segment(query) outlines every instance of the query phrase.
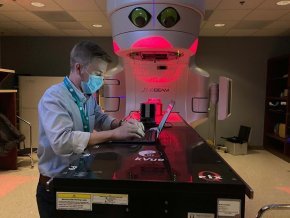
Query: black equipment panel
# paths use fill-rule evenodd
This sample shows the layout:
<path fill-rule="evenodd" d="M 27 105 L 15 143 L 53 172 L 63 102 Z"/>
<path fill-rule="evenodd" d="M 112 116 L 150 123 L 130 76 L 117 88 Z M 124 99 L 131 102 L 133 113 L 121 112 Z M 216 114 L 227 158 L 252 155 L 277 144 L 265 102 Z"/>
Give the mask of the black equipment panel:
<path fill-rule="evenodd" d="M 53 179 L 54 189 L 57 193 L 58 217 L 68 217 L 129 218 L 166 217 L 170 218 L 207 217 L 244 217 L 245 203 L 245 193 L 249 198 L 253 198 L 253 191 L 227 163 L 211 148 L 205 142 L 176 112 L 170 115 L 168 126 L 161 133 L 158 142 L 152 145 L 128 145 L 104 143 L 91 148 L 61 173 Z M 92 198 L 82 201 L 82 193 L 86 193 Z M 82 206 L 78 206 L 78 201 L 86 202 Z M 72 194 L 73 198 L 69 195 L 60 195 L 67 193 Z"/>

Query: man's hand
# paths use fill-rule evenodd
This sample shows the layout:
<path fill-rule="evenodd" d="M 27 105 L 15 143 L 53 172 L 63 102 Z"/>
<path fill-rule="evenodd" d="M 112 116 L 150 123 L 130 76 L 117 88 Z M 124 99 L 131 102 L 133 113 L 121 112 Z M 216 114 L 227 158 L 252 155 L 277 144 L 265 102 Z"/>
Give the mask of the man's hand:
<path fill-rule="evenodd" d="M 138 126 L 138 127 L 142 129 L 142 131 L 146 131 L 145 130 L 143 123 L 136 120 L 136 119 L 131 118 L 126 121 L 129 123 L 134 124 Z"/>
<path fill-rule="evenodd" d="M 116 139 L 125 139 L 136 138 L 140 138 L 144 136 L 145 135 L 144 131 L 144 127 L 143 124 L 134 119 L 130 119 L 129 121 L 123 122 L 121 126 L 113 130 L 114 131 L 113 138 Z"/>
<path fill-rule="evenodd" d="M 112 130 L 103 131 L 99 131 L 99 132 L 94 130 L 90 135 L 89 142 L 88 140 L 88 145 L 93 145 L 104 142 L 114 140 L 129 140 L 133 138 L 140 138 L 144 136 L 145 135 L 144 131 L 144 127 L 142 123 L 134 119 L 130 119 L 126 121 L 121 122 L 121 127 L 120 124 L 120 120 L 116 119 L 112 122 L 111 126 Z"/>

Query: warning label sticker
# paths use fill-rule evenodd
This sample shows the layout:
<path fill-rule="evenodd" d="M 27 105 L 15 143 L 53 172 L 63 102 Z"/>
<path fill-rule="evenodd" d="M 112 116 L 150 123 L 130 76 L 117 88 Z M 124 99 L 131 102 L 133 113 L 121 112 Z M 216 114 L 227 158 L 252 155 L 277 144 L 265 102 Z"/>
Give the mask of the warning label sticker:
<path fill-rule="evenodd" d="M 189 212 L 188 214 L 188 218 L 214 218 L 215 216 L 214 214 L 208 213 L 199 213 Z"/>
<path fill-rule="evenodd" d="M 126 194 L 101 193 L 85 193 L 65 192 L 58 192 L 56 193 L 57 203 L 57 210 L 77 210 L 92 211 L 92 204 L 100 204 L 119 205 L 128 205 L 128 195 Z"/>
<path fill-rule="evenodd" d="M 56 195 L 57 202 L 56 203 L 57 210 L 77 210 L 92 211 L 92 205 L 91 194 L 87 193 L 77 193 L 61 192 L 57 192 Z"/>
<path fill-rule="evenodd" d="M 126 194 L 120 194 L 102 193 L 93 193 L 92 200 L 93 203 L 99 204 L 103 204 L 120 205 L 128 205 L 128 195 Z"/>
<path fill-rule="evenodd" d="M 228 217 L 228 218 L 232 217 L 237 218 L 241 217 L 241 200 L 239 199 L 218 199 L 217 206 L 218 212 L 218 216 L 219 218 L 224 217 Z"/>

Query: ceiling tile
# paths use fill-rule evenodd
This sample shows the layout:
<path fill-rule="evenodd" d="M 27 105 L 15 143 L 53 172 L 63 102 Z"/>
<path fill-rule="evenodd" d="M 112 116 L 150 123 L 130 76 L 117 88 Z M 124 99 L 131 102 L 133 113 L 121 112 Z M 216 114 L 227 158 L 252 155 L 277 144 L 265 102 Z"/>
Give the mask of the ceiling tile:
<path fill-rule="evenodd" d="M 222 0 L 205 0 L 205 8 L 208 10 L 212 10 L 216 8 L 221 1 Z"/>
<path fill-rule="evenodd" d="M 0 13 L 0 22 L 9 21 L 10 21 L 12 20 L 4 15 L 2 14 L 4 13 Z"/>
<path fill-rule="evenodd" d="M 67 34 L 65 35 L 72 36 L 92 36 L 92 34 L 87 30 L 62 30 Z"/>
<path fill-rule="evenodd" d="M 244 4 L 240 4 L 240 1 L 236 0 L 222 0 L 222 2 L 218 5 L 217 9 L 230 9 L 241 10 L 254 9 L 260 5 L 264 0 L 251 0 L 245 1 L 245 3 Z"/>
<path fill-rule="evenodd" d="M 275 28 L 277 29 L 271 29 L 267 28 L 269 29 L 263 29 L 259 30 L 252 35 L 255 36 L 278 36 L 285 32 L 285 29 Z"/>
<path fill-rule="evenodd" d="M 250 10 L 215 10 L 211 16 L 210 15 L 209 21 L 214 20 L 240 20 L 248 14 L 250 13 Z"/>
<path fill-rule="evenodd" d="M 94 36 L 111 36 L 111 25 L 106 15 L 106 0 L 37 0 L 47 5 L 41 9 L 30 5 L 31 0 L 0 0 L 0 3 L 5 3 L 0 9 L 0 30 L 4 29 L 12 34 L 19 35 L 22 30 L 29 35 L 29 31 L 24 29 L 31 29 L 44 36 L 72 36 L 76 35 L 83 36 L 87 36 L 87 31 Z M 245 4 L 241 5 L 239 0 L 205 0 L 206 13 L 205 19 L 201 24 L 201 35 L 212 36 L 244 36 L 254 34 L 252 33 L 263 35 L 276 36 L 275 34 L 285 35 L 289 28 L 290 18 L 290 6 L 280 7 L 276 5 L 276 0 L 246 0 Z M 225 23 L 226 27 L 217 28 L 213 26 L 217 23 Z M 94 28 L 92 24 L 103 24 L 103 28 Z M 258 31 L 258 29 L 263 29 L 263 31 Z"/>
<path fill-rule="evenodd" d="M 28 22 L 26 21 L 21 23 L 24 25 L 25 25 L 25 26 L 33 29 L 40 30 L 52 29 L 56 30 L 57 28 L 54 26 L 44 21 L 40 22 Z"/>
<path fill-rule="evenodd" d="M 290 6 L 289 4 L 284 6 L 282 6 L 275 4 L 280 0 L 266 0 L 257 8 L 260 9 L 273 9 L 284 10 L 288 10 L 289 12 Z"/>
<path fill-rule="evenodd" d="M 264 20 L 258 21 L 251 21 L 243 20 L 238 23 L 238 24 L 233 27 L 236 29 L 259 29 L 263 28 L 271 23 L 271 21 L 262 21 Z"/>
<path fill-rule="evenodd" d="M 32 0 L 20 0 L 16 2 L 24 8 L 29 11 L 62 11 L 63 9 L 53 1 L 51 0 L 37 0 L 35 1 L 40 2 L 46 5 L 43 7 L 36 7 L 31 5 Z"/>
<path fill-rule="evenodd" d="M 90 30 L 90 32 L 91 32 L 93 36 L 101 36 L 112 37 L 112 33 L 110 29 L 103 29 L 101 30 Z"/>
<path fill-rule="evenodd" d="M 70 15 L 64 11 L 35 11 L 34 14 L 39 17 L 46 21 L 51 22 L 75 22 L 76 20 Z"/>
<path fill-rule="evenodd" d="M 248 20 L 275 20 L 282 17 L 283 15 L 287 14 L 287 11 L 285 10 L 256 10 L 252 12 L 243 19 Z"/>
<path fill-rule="evenodd" d="M 226 36 L 250 36 L 258 30 L 259 29 L 233 29 L 229 30 L 226 34 Z"/>
<path fill-rule="evenodd" d="M 78 21 L 88 21 L 97 22 L 106 21 L 108 20 L 106 16 L 102 13 L 104 12 L 100 12 L 84 11 L 69 11 L 68 13 Z"/>
<path fill-rule="evenodd" d="M 290 22 L 288 21 L 277 21 L 273 22 L 265 27 L 266 28 L 275 28 L 273 29 L 278 28 L 283 28 L 287 29 L 290 28 Z"/>
<path fill-rule="evenodd" d="M 52 24 L 58 28 L 65 30 L 81 30 L 85 29 L 80 23 L 76 22 L 52 22 Z"/>
<path fill-rule="evenodd" d="M 19 11 L 17 12 L 13 12 L 15 11 L 7 12 L 8 11 L 0 13 L 6 16 L 13 20 L 18 21 L 41 21 L 43 20 L 34 14 L 33 13 L 24 11 L 20 12 Z"/>
<path fill-rule="evenodd" d="M 205 10 L 205 14 L 203 20 L 205 20 L 205 21 L 209 19 L 211 16 L 213 12 L 213 10 Z"/>
<path fill-rule="evenodd" d="M 111 27 L 110 23 L 106 21 L 104 21 L 99 24 L 102 24 L 103 26 L 102 28 L 98 28 L 91 26 L 94 24 L 96 24 L 96 22 L 79 22 L 87 29 L 95 30 L 104 29 L 110 29 Z"/>
<path fill-rule="evenodd" d="M 204 24 L 203 28 L 207 28 L 211 29 L 209 28 L 218 29 L 228 29 L 234 26 L 239 22 L 237 21 L 225 21 L 218 20 L 214 21 L 207 21 L 205 25 Z M 223 23 L 226 25 L 223 27 L 215 27 L 214 25 L 218 23 Z"/>
<path fill-rule="evenodd" d="M 9 21 L 7 22 L 0 22 L 0 29 L 3 29 L 1 28 L 6 29 L 23 29 L 27 28 L 23 25 L 17 22 L 13 21 Z"/>
<path fill-rule="evenodd" d="M 206 21 L 202 21 L 200 25 L 200 28 L 203 28 L 206 23 Z"/>
<path fill-rule="evenodd" d="M 104 0 L 95 0 L 96 3 L 100 10 L 103 10 L 101 11 L 106 12 L 107 3 L 106 2 L 108 1 Z"/>
<path fill-rule="evenodd" d="M 43 29 L 41 30 L 37 30 L 44 36 L 54 36 L 52 37 L 59 36 L 66 36 L 66 35 L 62 30 L 56 29 Z"/>
<path fill-rule="evenodd" d="M 64 9 L 70 11 L 99 11 L 99 9 L 95 2 L 95 0 L 56 0 L 54 1 Z"/>
<path fill-rule="evenodd" d="M 18 5 L 15 1 L 8 0 L 10 1 L 7 0 L 3 0 L 5 1 L 0 1 L 3 5 L 0 9 L 0 13 L 4 11 L 23 11 L 25 10 L 22 6 Z"/>
<path fill-rule="evenodd" d="M 217 29 L 207 28 L 203 28 L 200 32 L 200 36 L 224 36 L 228 31 L 228 29 Z"/>

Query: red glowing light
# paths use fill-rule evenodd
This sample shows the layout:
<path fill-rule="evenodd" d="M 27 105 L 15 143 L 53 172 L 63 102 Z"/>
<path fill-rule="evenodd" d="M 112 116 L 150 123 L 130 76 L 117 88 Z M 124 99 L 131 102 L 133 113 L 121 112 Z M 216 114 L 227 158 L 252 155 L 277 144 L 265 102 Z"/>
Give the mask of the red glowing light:
<path fill-rule="evenodd" d="M 197 51 L 198 45 L 198 39 L 196 39 L 189 49 L 189 50 L 193 52 L 193 55 L 195 55 Z"/>
<path fill-rule="evenodd" d="M 193 182 L 193 177 L 191 175 L 189 178 L 189 182 Z"/>
<path fill-rule="evenodd" d="M 0 198 L 1 198 L 9 194 L 15 190 L 17 188 L 18 188 L 23 184 L 37 179 L 33 176 L 25 176 L 7 175 L 0 175 Z"/>
<path fill-rule="evenodd" d="M 165 38 L 158 36 L 153 36 L 155 37 L 151 37 L 143 38 L 135 42 L 131 47 L 134 48 L 155 48 L 164 49 L 173 48 L 173 47 L 170 42 L 168 42 Z"/>
<path fill-rule="evenodd" d="M 290 187 L 286 187 L 288 186 L 284 187 L 276 187 L 276 189 L 283 191 L 286 193 L 290 194 Z"/>
<path fill-rule="evenodd" d="M 165 71 L 162 71 L 162 73 L 158 74 L 151 68 L 154 66 L 154 63 L 149 62 L 146 69 L 145 67 L 140 70 L 140 66 L 133 63 L 129 63 L 129 68 L 132 69 L 133 74 L 134 78 L 135 78 L 143 83 L 154 84 L 165 84 L 174 82 L 178 80 L 182 74 L 186 69 L 185 69 L 184 65 L 174 65 L 170 68 Z"/>
<path fill-rule="evenodd" d="M 167 83 L 172 82 L 179 78 L 178 76 L 173 76 L 168 78 L 163 77 L 165 78 L 153 77 L 146 77 L 145 79 L 145 77 L 142 79 L 140 80 L 150 83 Z"/>
<path fill-rule="evenodd" d="M 113 49 L 116 54 L 120 49 L 119 45 L 114 41 L 113 42 Z"/>

